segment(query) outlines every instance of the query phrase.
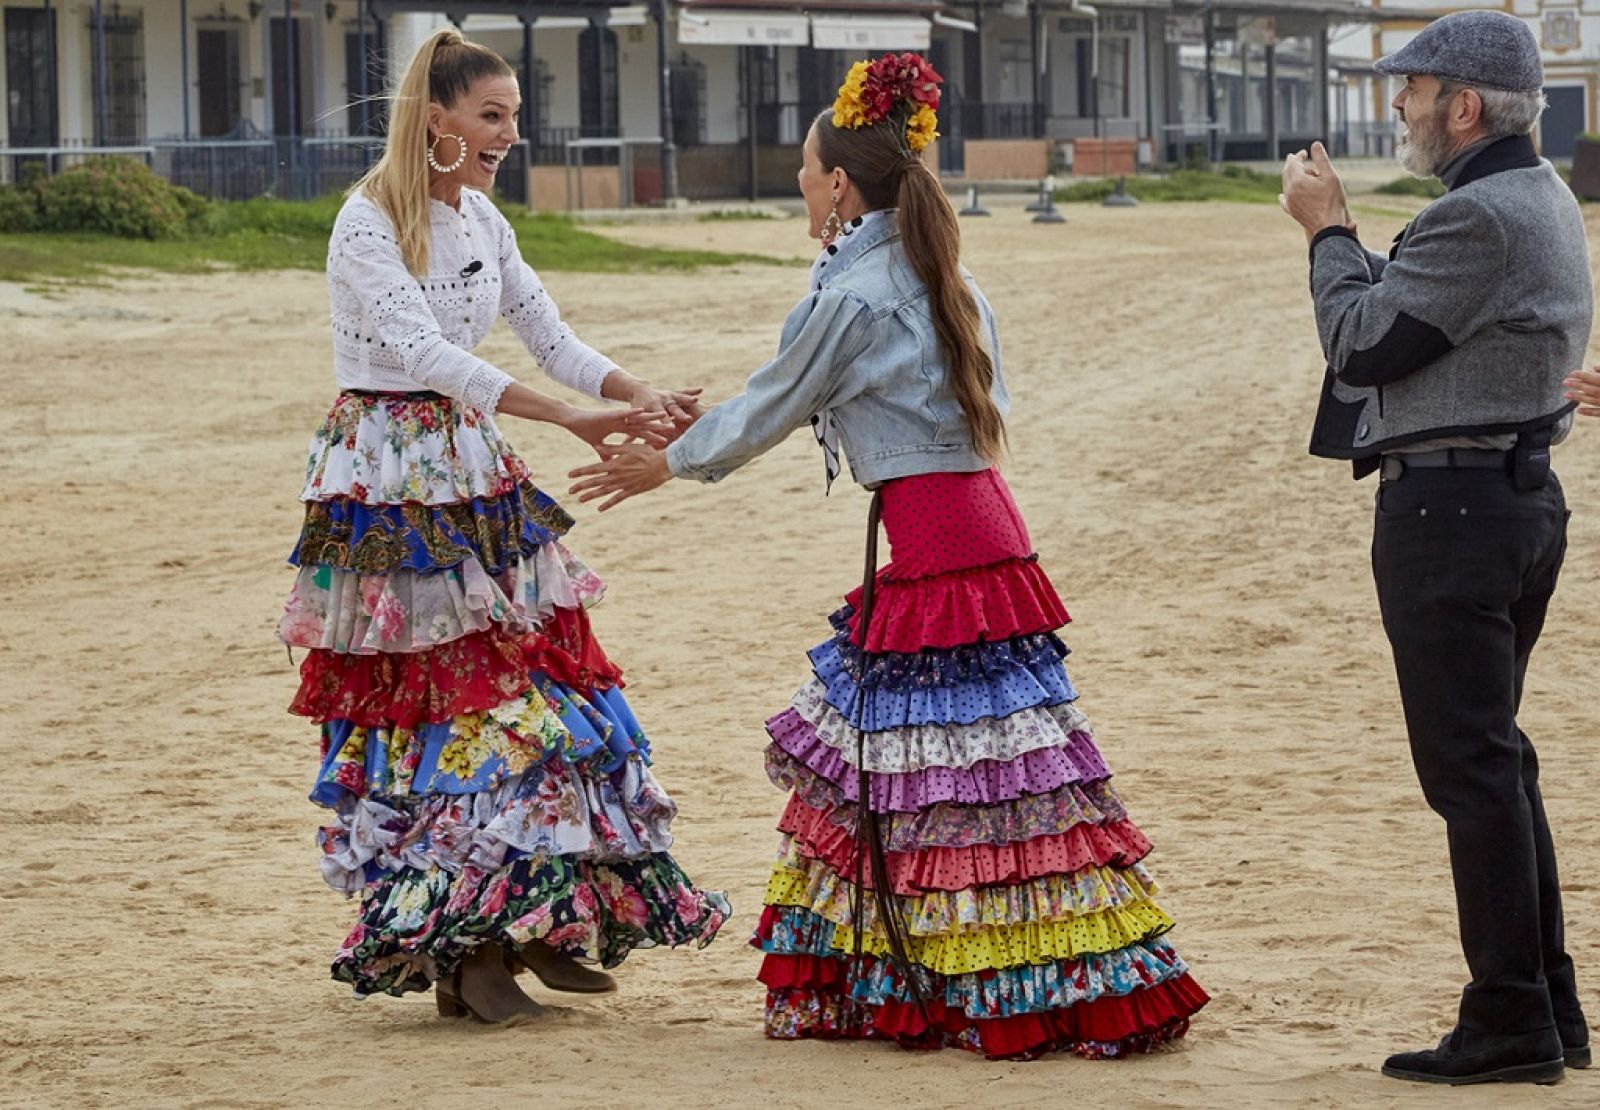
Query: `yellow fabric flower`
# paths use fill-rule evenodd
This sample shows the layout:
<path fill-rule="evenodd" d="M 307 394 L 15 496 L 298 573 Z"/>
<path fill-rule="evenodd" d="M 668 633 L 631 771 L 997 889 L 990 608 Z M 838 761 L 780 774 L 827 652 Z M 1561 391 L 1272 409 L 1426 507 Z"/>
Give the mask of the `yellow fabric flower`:
<path fill-rule="evenodd" d="M 913 115 L 907 125 L 906 137 L 910 150 L 916 153 L 922 152 L 939 134 L 937 130 L 937 116 L 934 110 L 923 104 Z"/>
<path fill-rule="evenodd" d="M 840 88 L 834 103 L 832 121 L 835 127 L 849 129 L 858 128 L 868 123 L 862 93 L 867 76 L 868 65 L 867 61 L 857 61 L 851 68 L 844 83 Z"/>

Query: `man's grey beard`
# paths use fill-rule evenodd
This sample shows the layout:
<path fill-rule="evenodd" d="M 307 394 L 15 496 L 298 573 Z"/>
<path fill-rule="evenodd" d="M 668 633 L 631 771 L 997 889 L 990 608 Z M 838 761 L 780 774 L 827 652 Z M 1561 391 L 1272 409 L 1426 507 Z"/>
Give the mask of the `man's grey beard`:
<path fill-rule="evenodd" d="M 1420 129 L 1408 127 L 1397 143 L 1396 156 L 1406 170 L 1415 176 L 1423 178 L 1435 177 L 1448 162 L 1451 155 L 1451 141 L 1442 112 L 1434 114 Z"/>

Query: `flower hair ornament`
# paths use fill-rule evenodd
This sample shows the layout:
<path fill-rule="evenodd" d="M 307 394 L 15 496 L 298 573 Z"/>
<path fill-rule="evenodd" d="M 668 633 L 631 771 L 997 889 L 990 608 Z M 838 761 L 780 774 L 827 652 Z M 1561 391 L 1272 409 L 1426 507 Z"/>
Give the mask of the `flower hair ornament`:
<path fill-rule="evenodd" d="M 851 68 L 834 101 L 832 121 L 836 128 L 855 129 L 889 122 L 902 132 L 907 154 L 919 154 L 938 136 L 936 111 L 939 105 L 941 77 L 927 60 L 915 53 L 886 54 L 873 61 L 858 61 Z"/>

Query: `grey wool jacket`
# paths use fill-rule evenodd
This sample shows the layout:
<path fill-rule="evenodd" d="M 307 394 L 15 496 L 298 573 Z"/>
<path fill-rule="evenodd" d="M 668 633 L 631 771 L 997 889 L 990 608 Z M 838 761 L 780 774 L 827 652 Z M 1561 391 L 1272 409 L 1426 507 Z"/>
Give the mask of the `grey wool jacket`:
<path fill-rule="evenodd" d="M 1529 431 L 1554 423 L 1573 407 L 1563 398 L 1562 379 L 1582 365 L 1593 318 L 1593 297 L 1584 224 L 1574 195 L 1525 135 L 1494 141 L 1469 161 L 1446 194 L 1426 207 L 1397 237 L 1388 258 L 1367 251 L 1346 228 L 1327 228 L 1314 237 L 1310 252 L 1312 296 L 1327 369 L 1309 451 L 1314 455 L 1355 460 L 1356 478 L 1373 471 L 1382 452 L 1425 439 Z"/>

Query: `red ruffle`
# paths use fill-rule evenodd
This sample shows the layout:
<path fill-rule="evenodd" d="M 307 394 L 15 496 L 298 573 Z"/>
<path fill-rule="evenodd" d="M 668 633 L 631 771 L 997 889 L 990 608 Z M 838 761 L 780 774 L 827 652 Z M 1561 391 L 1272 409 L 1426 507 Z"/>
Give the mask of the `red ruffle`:
<path fill-rule="evenodd" d="M 528 668 L 540 671 L 561 683 L 579 690 L 604 689 L 623 686 L 621 669 L 611 662 L 593 636 L 587 610 L 558 608 L 544 620 L 536 633 L 523 637 Z"/>
<path fill-rule="evenodd" d="M 602 689 L 621 684 L 621 671 L 611 663 L 591 634 L 585 611 L 560 609 L 536 632 L 513 636 L 496 627 L 420 652 L 390 655 L 353 655 L 314 648 L 301 665 L 301 684 L 289 711 L 320 722 L 344 718 L 361 727 L 413 728 L 419 723 L 446 721 L 457 715 L 486 711 L 518 697 L 532 685 L 530 672 L 541 671 L 556 681 L 581 690 Z"/>
<path fill-rule="evenodd" d="M 1209 1001 L 1209 996 L 1187 973 L 1125 995 L 1109 995 L 1045 1012 L 976 1019 L 936 998 L 927 1002 L 927 1019 L 917 1004 L 892 1000 L 875 1007 L 848 999 L 848 960 L 799 955 L 767 954 L 758 977 L 769 988 L 768 1007 L 779 1001 L 789 1010 L 805 1012 L 811 1020 L 792 1030 L 800 1037 L 837 1038 L 883 1037 L 895 1040 L 908 1047 L 937 1047 L 951 1043 L 978 1049 L 991 1058 L 1032 1058 L 1050 1051 L 1077 1051 L 1100 1056 L 1147 1050 L 1183 1035 L 1189 1019 Z M 845 1020 L 852 1010 L 857 1022 Z"/>
<path fill-rule="evenodd" d="M 926 848 L 908 852 L 888 852 L 885 856 L 895 893 L 913 897 L 929 890 L 953 891 L 998 884 L 1013 885 L 1048 876 L 1074 873 L 1091 867 L 1128 867 L 1146 857 L 1152 846 L 1131 820 L 1125 819 L 1097 824 L 1078 824 L 1062 832 L 1008 844 Z M 853 876 L 858 845 L 852 830 L 833 823 L 825 812 L 814 808 L 793 794 L 777 828 L 792 837 L 804 855 L 821 860 L 841 876 Z M 862 873 L 868 886 L 872 885 L 869 861 L 863 861 Z"/>
<path fill-rule="evenodd" d="M 995 564 L 908 580 L 889 578 L 887 571 L 879 573 L 870 639 L 865 648 L 874 652 L 914 653 L 930 648 L 950 648 L 986 641 L 997 641 L 1059 629 L 1071 621 L 1067 610 L 1035 557 L 1009 559 Z M 851 640 L 860 645 L 860 606 L 862 591 L 859 586 L 845 598 L 855 610 L 850 617 Z"/>

